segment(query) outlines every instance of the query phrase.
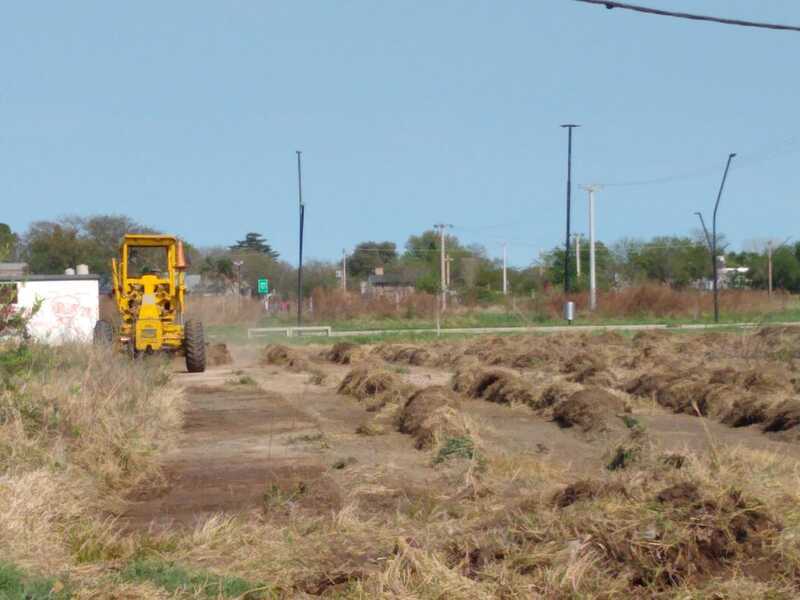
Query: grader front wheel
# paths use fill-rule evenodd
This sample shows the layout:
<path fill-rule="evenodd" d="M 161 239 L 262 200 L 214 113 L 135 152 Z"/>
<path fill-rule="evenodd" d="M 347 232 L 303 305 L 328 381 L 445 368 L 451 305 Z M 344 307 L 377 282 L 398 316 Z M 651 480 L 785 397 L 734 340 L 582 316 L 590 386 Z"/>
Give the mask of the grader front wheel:
<path fill-rule="evenodd" d="M 203 325 L 200 321 L 188 320 L 185 326 L 185 338 L 184 342 L 187 372 L 196 373 L 203 372 L 206 366 L 205 345 Z"/>

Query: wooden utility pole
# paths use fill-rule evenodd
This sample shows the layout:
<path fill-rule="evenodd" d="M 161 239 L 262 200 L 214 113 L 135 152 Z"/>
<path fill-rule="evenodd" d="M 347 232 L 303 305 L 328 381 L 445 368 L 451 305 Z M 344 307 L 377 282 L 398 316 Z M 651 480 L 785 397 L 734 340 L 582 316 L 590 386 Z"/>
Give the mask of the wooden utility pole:
<path fill-rule="evenodd" d="M 445 229 L 453 226 L 442 223 L 438 223 L 433 226 L 440 234 L 440 267 L 441 303 L 441 307 L 442 311 L 446 310 L 447 304 L 447 292 L 448 286 L 446 252 L 446 240 Z"/>
<path fill-rule="evenodd" d="M 503 249 L 502 277 L 502 285 L 503 295 L 507 295 L 508 291 L 507 278 L 507 243 L 504 241 L 502 245 Z"/>
<path fill-rule="evenodd" d="M 771 240 L 767 242 L 768 262 L 768 295 L 771 299 L 773 291 L 773 244 Z"/>
<path fill-rule="evenodd" d="M 346 251 L 344 248 L 342 251 L 342 287 L 343 291 L 347 292 L 347 276 L 346 255 Z"/>

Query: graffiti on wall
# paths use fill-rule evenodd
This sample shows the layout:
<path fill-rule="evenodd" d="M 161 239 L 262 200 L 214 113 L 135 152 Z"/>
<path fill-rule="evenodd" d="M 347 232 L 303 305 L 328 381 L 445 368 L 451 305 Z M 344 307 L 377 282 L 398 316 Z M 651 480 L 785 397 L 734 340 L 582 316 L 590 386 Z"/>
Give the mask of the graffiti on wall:
<path fill-rule="evenodd" d="M 46 339 L 50 341 L 85 340 L 89 337 L 98 317 L 97 300 L 83 294 L 65 294 L 44 298 L 40 309 L 30 324 L 31 333 L 38 339 Z"/>

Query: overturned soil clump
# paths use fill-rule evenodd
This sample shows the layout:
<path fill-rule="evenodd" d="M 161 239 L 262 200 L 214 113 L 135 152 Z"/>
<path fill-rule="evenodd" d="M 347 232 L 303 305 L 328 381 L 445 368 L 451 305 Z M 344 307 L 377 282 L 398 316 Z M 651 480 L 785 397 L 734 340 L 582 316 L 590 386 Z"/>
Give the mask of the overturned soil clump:
<path fill-rule="evenodd" d="M 522 378 L 509 372 L 498 369 L 481 370 L 475 375 L 468 388 L 464 390 L 468 396 L 502 404 L 520 403 L 533 407 L 537 407 L 537 400 L 535 392 Z M 459 391 L 463 386 L 457 385 Z"/>
<path fill-rule="evenodd" d="M 274 344 L 266 346 L 262 351 L 261 356 L 261 364 L 266 365 L 274 365 L 283 366 L 291 370 L 300 371 L 309 369 L 310 365 L 309 361 L 293 349 L 281 344 Z"/>
<path fill-rule="evenodd" d="M 356 344 L 348 342 L 338 342 L 331 347 L 328 351 L 324 353 L 324 358 L 336 364 L 349 365 L 363 361 L 366 357 L 367 353 L 364 348 Z"/>
<path fill-rule="evenodd" d="M 384 344 L 375 348 L 374 354 L 388 362 L 399 363 L 403 363 L 416 366 L 428 365 L 435 363 L 433 355 L 429 350 L 423 347 L 410 345 L 388 344 Z"/>
<path fill-rule="evenodd" d="M 565 508 L 577 502 L 587 500 L 615 495 L 623 497 L 627 497 L 627 492 L 624 486 L 620 484 L 590 480 L 581 480 L 567 486 L 553 495 L 552 500 L 553 504 L 560 508 Z"/>
<path fill-rule="evenodd" d="M 591 388 L 576 392 L 566 400 L 555 406 L 553 413 L 553 419 L 563 428 L 576 427 L 584 432 L 595 431 L 602 431 L 608 429 L 610 419 L 623 412 L 629 412 L 629 408 L 623 400 L 605 390 L 597 388 Z"/>
<path fill-rule="evenodd" d="M 763 429 L 766 432 L 783 432 L 800 426 L 800 400 L 792 399 L 783 402 L 766 411 Z"/>
<path fill-rule="evenodd" d="M 233 360 L 227 345 L 223 343 L 218 343 L 214 344 L 207 344 L 206 349 L 206 360 L 208 366 L 220 366 L 232 364 Z"/>
<path fill-rule="evenodd" d="M 412 435 L 415 439 L 415 446 L 419 449 L 428 449 L 434 447 L 446 437 L 473 437 L 476 432 L 476 428 L 472 422 L 458 410 L 459 400 L 450 390 L 441 386 L 434 386 L 418 390 L 411 395 L 397 416 L 397 428 L 400 432 Z"/>
<path fill-rule="evenodd" d="M 381 369 L 376 369 L 370 366 L 358 366 L 349 371 L 337 388 L 338 393 L 351 395 L 361 400 L 377 396 L 391 396 L 387 400 L 400 400 L 409 390 L 409 386 L 401 381 L 394 373 Z"/>

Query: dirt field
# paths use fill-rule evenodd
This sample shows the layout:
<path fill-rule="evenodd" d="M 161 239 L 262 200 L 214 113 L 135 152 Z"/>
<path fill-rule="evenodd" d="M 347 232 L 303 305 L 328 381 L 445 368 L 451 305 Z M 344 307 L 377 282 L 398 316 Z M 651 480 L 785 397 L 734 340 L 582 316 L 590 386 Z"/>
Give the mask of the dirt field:
<path fill-rule="evenodd" d="M 237 528 L 265 532 L 325 529 L 325 535 L 293 544 L 280 571 L 250 566 L 242 550 L 202 554 L 202 563 L 273 581 L 281 596 L 325 594 L 442 597 L 667 597 L 690 591 L 698 597 L 756 597 L 763 592 L 790 598 L 800 590 L 788 532 L 796 532 L 797 469 L 796 331 L 781 329 L 749 334 L 677 335 L 648 333 L 626 338 L 612 334 L 489 338 L 418 345 L 231 348 L 233 362 L 200 375 L 177 374 L 176 380 L 188 400 L 181 442 L 163 461 L 164 480 L 133 493 L 118 520 L 127 531 L 197 531 L 222 515 L 234 516 Z"/>

